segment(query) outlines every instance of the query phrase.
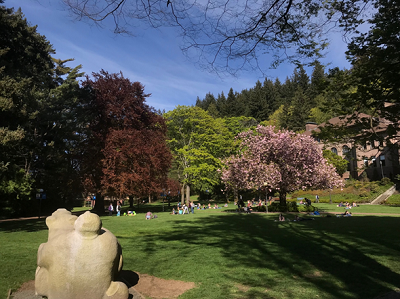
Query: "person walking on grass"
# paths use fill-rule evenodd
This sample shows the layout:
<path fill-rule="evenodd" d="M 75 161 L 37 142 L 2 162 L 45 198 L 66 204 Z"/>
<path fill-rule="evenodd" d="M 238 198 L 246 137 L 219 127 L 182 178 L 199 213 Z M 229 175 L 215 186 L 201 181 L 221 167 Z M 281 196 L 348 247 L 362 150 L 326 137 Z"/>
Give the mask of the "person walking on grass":
<path fill-rule="evenodd" d="M 182 210 L 183 208 L 183 214 L 187 213 L 188 215 L 189 213 L 189 212 L 188 208 L 186 204 L 183 204 Z"/>
<path fill-rule="evenodd" d="M 113 216 L 112 215 L 114 209 L 111 201 L 110 204 L 108 208 L 109 214 L 109 216 Z"/>
<path fill-rule="evenodd" d="M 121 206 L 120 201 L 117 201 L 116 212 L 117 212 L 117 216 L 120 216 L 121 208 Z"/>

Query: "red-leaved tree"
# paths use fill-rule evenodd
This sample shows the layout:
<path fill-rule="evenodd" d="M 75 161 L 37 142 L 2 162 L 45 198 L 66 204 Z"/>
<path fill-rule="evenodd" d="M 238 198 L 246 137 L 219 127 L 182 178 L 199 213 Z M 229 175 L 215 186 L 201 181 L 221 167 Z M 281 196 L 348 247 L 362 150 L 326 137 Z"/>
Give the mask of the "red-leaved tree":
<path fill-rule="evenodd" d="M 286 205 L 286 194 L 296 190 L 312 188 L 331 188 L 343 186 L 343 182 L 336 172 L 334 167 L 326 161 L 319 146 L 311 137 L 284 130 L 277 130 L 272 126 L 258 126 L 254 132 L 250 130 L 239 134 L 238 137 L 241 141 L 239 154 L 224 160 L 225 167 L 222 171 L 222 179 L 228 188 L 247 189 L 257 189 L 261 187 L 268 187 L 278 190 L 280 195 L 280 205 Z"/>
<path fill-rule="evenodd" d="M 90 124 L 91 134 L 88 138 L 88 149 L 85 166 L 85 180 L 88 189 L 106 195 L 138 197 L 145 196 L 160 189 L 166 183 L 168 170 L 171 164 L 172 156 L 166 142 L 166 125 L 163 117 L 155 113 L 154 109 L 145 104 L 145 100 L 149 95 L 144 93 L 144 86 L 138 82 L 133 83 L 121 74 L 110 74 L 103 70 L 99 73 L 92 73 L 93 79 L 87 77 L 84 86 L 92 91 L 93 98 L 91 105 L 93 116 Z M 101 201 L 102 196 L 98 196 L 95 209 L 99 212 L 104 211 L 104 205 Z"/>

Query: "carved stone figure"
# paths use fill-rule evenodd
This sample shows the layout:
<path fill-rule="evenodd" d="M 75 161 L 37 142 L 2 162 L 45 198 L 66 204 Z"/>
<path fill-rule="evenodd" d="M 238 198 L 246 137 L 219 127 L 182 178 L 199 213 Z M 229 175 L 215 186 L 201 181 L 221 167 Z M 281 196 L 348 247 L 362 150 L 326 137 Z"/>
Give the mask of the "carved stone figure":
<path fill-rule="evenodd" d="M 127 286 L 123 283 L 114 280 L 122 268 L 122 250 L 115 236 L 110 232 L 102 227 L 101 219 L 95 214 L 87 212 L 78 217 L 74 216 L 68 211 L 64 209 L 59 209 L 45 220 L 49 230 L 48 241 L 39 246 L 37 260 L 37 268 L 35 278 L 35 289 L 37 295 L 46 296 L 50 299 L 127 299 L 129 295 Z"/>

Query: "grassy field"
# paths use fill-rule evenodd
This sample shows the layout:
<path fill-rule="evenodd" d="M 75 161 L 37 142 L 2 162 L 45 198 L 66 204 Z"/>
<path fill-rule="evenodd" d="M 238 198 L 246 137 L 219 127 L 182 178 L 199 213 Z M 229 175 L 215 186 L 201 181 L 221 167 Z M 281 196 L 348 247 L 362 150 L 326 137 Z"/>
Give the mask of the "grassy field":
<path fill-rule="evenodd" d="M 158 213 L 158 219 L 146 221 L 143 213 L 133 217 L 102 217 L 103 225 L 114 233 L 122 245 L 124 258 L 124 269 L 156 276 L 161 278 L 195 282 L 197 287 L 183 294 L 180 298 L 361 298 L 374 298 L 400 286 L 400 218 L 389 216 L 355 216 L 346 218 L 322 217 L 312 221 L 290 222 L 276 222 L 277 214 L 247 214 L 225 213 L 220 209 L 199 211 L 189 215 L 171 215 L 167 213 Z M 5 298 L 8 289 L 17 289 L 23 282 L 34 279 L 36 264 L 36 252 L 39 244 L 47 241 L 47 229 L 43 220 L 34 220 L 0 223 L 0 260 L 2 267 L 0 278 L 0 298 Z M 371 210 L 376 213 L 400 213 L 400 208 L 382 207 L 378 206 Z M 328 210 L 336 205 L 322 205 L 318 208 Z M 367 205 L 352 210 L 367 211 Z M 290 214 L 285 217 L 293 219 L 294 215 Z"/>
<path fill-rule="evenodd" d="M 389 214 L 400 214 L 400 206 L 378 205 L 360 204 L 356 207 L 351 208 L 353 209 L 348 209 L 348 211 L 354 214 L 355 213 L 377 213 L 382 214 L 380 213 Z M 318 204 L 313 203 L 312 205 L 318 208 L 319 211 L 326 212 L 339 212 L 343 213 L 346 209 L 342 207 L 337 207 L 337 204 L 328 204 L 324 203 Z"/>

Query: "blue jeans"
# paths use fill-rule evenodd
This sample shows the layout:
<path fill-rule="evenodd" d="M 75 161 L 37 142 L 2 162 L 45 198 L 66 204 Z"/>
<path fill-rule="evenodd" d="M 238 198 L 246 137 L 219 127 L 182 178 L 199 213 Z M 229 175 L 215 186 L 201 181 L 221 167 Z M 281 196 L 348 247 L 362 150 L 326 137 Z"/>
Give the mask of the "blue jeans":
<path fill-rule="evenodd" d="M 191 207 L 191 211 L 193 215 L 194 213 L 194 207 Z"/>

